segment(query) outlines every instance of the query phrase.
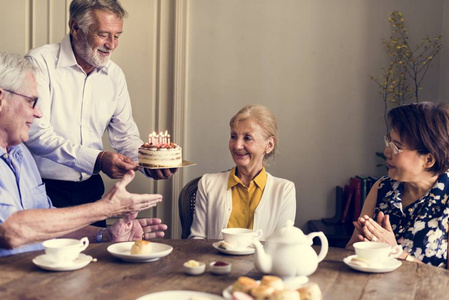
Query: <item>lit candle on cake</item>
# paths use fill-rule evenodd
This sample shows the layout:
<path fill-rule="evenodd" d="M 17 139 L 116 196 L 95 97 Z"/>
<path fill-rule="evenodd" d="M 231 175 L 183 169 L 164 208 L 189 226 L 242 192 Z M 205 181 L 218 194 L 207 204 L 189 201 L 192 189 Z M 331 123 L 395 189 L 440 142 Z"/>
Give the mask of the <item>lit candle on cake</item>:
<path fill-rule="evenodd" d="M 159 145 L 163 144 L 163 132 L 160 132 L 158 137 L 158 141 Z"/>
<path fill-rule="evenodd" d="M 150 144 L 154 144 L 154 138 L 156 135 L 157 134 L 153 131 L 149 136 L 149 142 Z"/>
<path fill-rule="evenodd" d="M 166 145 L 168 140 L 168 131 L 166 130 L 164 134 L 164 145 Z"/>

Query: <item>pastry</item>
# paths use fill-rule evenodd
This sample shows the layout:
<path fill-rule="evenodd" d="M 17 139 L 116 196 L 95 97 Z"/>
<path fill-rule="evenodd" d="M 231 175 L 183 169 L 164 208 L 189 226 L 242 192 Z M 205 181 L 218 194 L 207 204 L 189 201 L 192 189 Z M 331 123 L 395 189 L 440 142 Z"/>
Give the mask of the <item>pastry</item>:
<path fill-rule="evenodd" d="M 249 293 L 250 290 L 259 286 L 259 285 L 254 279 L 244 276 L 242 276 L 237 279 L 232 286 L 232 288 L 231 292 L 240 291 L 240 292 Z"/>
<path fill-rule="evenodd" d="M 262 285 L 259 286 L 254 288 L 253 287 L 250 291 L 250 295 L 256 300 L 264 300 L 271 296 L 275 291 L 275 290 L 273 287 Z"/>
<path fill-rule="evenodd" d="M 151 242 L 150 241 L 142 240 L 136 240 L 134 244 L 132 245 L 131 250 L 131 254 L 150 254 L 152 250 Z"/>
<path fill-rule="evenodd" d="M 263 276 L 261 281 L 261 285 L 271 287 L 275 289 L 276 290 L 280 291 L 284 289 L 284 284 L 283 280 L 279 277 L 275 276 L 267 275 L 265 276 Z"/>
<path fill-rule="evenodd" d="M 313 282 L 308 282 L 301 287 L 296 290 L 300 293 L 300 299 L 303 300 L 321 300 L 322 298 L 322 294 L 320 288 L 317 283 Z"/>

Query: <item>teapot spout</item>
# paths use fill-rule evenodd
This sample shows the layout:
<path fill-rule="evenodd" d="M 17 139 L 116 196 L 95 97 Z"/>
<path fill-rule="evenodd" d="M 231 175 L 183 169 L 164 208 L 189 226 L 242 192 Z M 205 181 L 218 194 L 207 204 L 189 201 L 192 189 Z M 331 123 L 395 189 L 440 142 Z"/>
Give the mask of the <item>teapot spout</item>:
<path fill-rule="evenodd" d="M 266 254 L 262 244 L 257 240 L 253 241 L 253 243 L 255 249 L 255 265 L 257 269 L 263 273 L 270 273 L 272 269 L 272 258 L 268 255 Z"/>

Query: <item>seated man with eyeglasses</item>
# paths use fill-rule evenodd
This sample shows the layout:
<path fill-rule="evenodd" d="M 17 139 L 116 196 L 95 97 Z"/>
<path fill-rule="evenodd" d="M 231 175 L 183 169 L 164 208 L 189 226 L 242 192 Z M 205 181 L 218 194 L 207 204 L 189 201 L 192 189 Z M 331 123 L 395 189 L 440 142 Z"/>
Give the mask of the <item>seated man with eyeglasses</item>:
<path fill-rule="evenodd" d="M 91 242 L 126 241 L 163 237 L 167 226 L 158 219 L 136 219 L 137 212 L 153 207 L 163 199 L 161 195 L 144 194 L 140 195 L 127 193 L 126 187 L 135 176 L 132 170 L 125 174 L 122 179 L 97 202 L 68 208 L 54 208 L 49 199 L 35 163 L 29 151 L 23 144 L 29 137 L 30 124 L 43 116 L 37 103 L 38 95 L 33 65 L 28 61 L 19 55 L 0 52 L 0 256 L 43 249 L 41 241 L 59 237 L 81 238 L 87 236 Z M 93 222 L 115 216 L 125 216 L 107 229 L 87 225 Z"/>
<path fill-rule="evenodd" d="M 138 128 L 132 117 L 131 104 L 124 74 L 120 67 L 109 59 L 116 47 L 123 30 L 123 21 L 127 13 L 118 1 L 82 0 L 73 0 L 70 5 L 69 32 L 59 44 L 46 45 L 32 50 L 25 56 L 36 65 L 39 71 L 37 75 L 38 89 L 43 117 L 31 124 L 30 139 L 26 144 L 35 159 L 42 177 L 47 186 L 47 191 L 55 206 L 64 207 L 95 201 L 101 198 L 105 186 L 99 173 L 101 171 L 112 179 L 119 179 L 130 170 L 140 169 L 137 162 L 138 149 L 143 143 L 139 136 Z M 164 169 L 158 170 L 142 169 L 146 175 L 155 179 L 169 179 L 177 169 Z M 107 131 L 112 148 L 117 152 L 103 150 L 102 136 Z M 104 227 L 106 222 L 96 223 Z"/>
<path fill-rule="evenodd" d="M 421 262 L 440 267 L 448 268 L 448 258 L 449 182 L 449 106 L 445 104 L 439 104 L 427 102 L 399 106 L 391 110 L 388 114 L 390 133 L 384 137 L 385 147 L 384 153 L 388 167 L 388 176 L 384 176 L 374 184 L 364 203 L 360 218 L 354 223 L 355 229 L 347 247 L 351 247 L 356 241 L 369 241 L 386 243 L 392 246 L 400 245 L 404 250 L 399 258 L 410 261 Z"/>

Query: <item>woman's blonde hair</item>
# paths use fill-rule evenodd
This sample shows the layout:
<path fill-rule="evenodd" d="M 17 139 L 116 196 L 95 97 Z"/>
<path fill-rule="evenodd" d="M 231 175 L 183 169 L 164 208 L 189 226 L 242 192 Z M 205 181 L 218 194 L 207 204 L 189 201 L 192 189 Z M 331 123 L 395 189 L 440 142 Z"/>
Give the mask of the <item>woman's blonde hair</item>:
<path fill-rule="evenodd" d="M 265 155 L 264 160 L 270 157 L 274 157 L 275 153 L 278 151 L 277 148 L 278 133 L 277 124 L 276 118 L 273 112 L 266 107 L 261 105 L 245 105 L 237 114 L 232 117 L 230 121 L 231 130 L 238 122 L 250 119 L 256 122 L 263 130 L 265 134 L 266 139 L 273 137 L 274 141 L 274 145 L 273 150 L 269 153 Z"/>

